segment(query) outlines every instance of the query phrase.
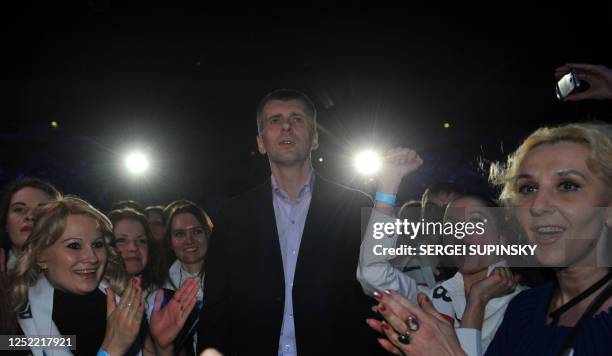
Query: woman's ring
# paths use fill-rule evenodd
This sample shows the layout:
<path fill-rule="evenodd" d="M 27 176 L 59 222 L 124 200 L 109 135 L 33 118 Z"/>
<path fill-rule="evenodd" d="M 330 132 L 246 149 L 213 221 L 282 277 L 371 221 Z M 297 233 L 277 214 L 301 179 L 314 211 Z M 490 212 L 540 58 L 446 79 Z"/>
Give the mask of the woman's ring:
<path fill-rule="evenodd" d="M 417 331 L 419 328 L 419 323 L 416 317 L 410 316 L 405 321 L 405 323 L 410 331 L 413 332 Z"/>
<path fill-rule="evenodd" d="M 410 344 L 410 333 L 408 332 L 404 334 L 398 336 L 398 341 L 403 344 L 408 345 L 406 344 Z"/>

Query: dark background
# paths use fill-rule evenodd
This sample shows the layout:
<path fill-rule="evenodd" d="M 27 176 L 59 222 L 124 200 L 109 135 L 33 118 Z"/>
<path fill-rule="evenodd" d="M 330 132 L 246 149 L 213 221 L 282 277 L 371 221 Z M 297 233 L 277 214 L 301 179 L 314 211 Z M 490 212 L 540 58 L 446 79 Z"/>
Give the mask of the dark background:
<path fill-rule="evenodd" d="M 269 173 L 267 160 L 256 151 L 255 107 L 262 96 L 275 88 L 286 87 L 302 90 L 313 98 L 319 110 L 321 148 L 313 154 L 314 167 L 327 177 L 369 191 L 373 184 L 355 175 L 350 157 L 361 148 L 374 147 L 380 150 L 400 145 L 416 148 L 426 163 L 403 187 L 400 200 L 417 197 L 429 183 L 442 179 L 470 185 L 483 184 L 482 171 L 488 168 L 489 161 L 503 159 L 533 128 L 570 121 L 612 118 L 610 102 L 559 103 L 555 98 L 553 69 L 569 61 L 611 65 L 612 12 L 606 7 L 591 8 L 586 3 L 564 8 L 491 10 L 459 8 L 440 11 L 393 7 L 375 7 L 362 3 L 323 2 L 270 5 L 230 2 L 200 7 L 157 7 L 148 2 L 76 1 L 67 6 L 30 3 L 19 8 L 5 8 L 2 24 L 2 75 L 0 83 L 2 102 L 0 184 L 25 174 L 46 178 L 66 193 L 79 194 L 105 210 L 117 199 L 137 199 L 145 204 L 169 202 L 178 198 L 190 198 L 213 212 L 223 199 L 238 194 L 264 180 Z M 144 178 L 129 177 L 122 168 L 122 156 L 135 146 L 150 153 L 155 169 Z"/>

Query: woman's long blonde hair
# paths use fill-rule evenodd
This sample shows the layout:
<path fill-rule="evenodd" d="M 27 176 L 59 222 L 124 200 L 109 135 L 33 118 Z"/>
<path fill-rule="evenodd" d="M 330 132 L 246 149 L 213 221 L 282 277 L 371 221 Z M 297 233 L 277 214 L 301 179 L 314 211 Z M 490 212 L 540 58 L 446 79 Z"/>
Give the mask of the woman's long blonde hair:
<path fill-rule="evenodd" d="M 35 213 L 35 223 L 31 234 L 25 243 L 16 265 L 10 275 L 13 305 L 16 312 L 21 312 L 28 302 L 28 289 L 36 283 L 42 272 L 38 265 L 41 254 L 58 240 L 65 230 L 68 215 L 84 215 L 94 218 L 103 236 L 107 252 L 107 261 L 103 278 L 115 292 L 120 294 L 127 286 L 128 280 L 121 258 L 111 245 L 112 235 L 112 225 L 108 218 L 86 201 L 73 196 L 67 196 L 38 209 Z"/>

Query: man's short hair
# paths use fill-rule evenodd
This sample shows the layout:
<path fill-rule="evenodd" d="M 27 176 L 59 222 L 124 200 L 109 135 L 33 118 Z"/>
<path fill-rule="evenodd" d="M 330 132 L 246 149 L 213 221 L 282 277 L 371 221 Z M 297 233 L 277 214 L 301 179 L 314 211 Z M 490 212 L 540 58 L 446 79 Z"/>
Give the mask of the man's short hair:
<path fill-rule="evenodd" d="M 273 91 L 265 95 L 258 105 L 257 110 L 257 123 L 258 133 L 261 133 L 263 129 L 263 119 L 264 121 L 263 112 L 264 108 L 267 103 L 274 100 L 284 101 L 297 100 L 301 101 L 304 105 L 305 114 L 312 120 L 313 128 L 316 131 L 316 116 L 317 114 L 315 106 L 312 100 L 305 94 L 297 90 L 281 88 Z"/>

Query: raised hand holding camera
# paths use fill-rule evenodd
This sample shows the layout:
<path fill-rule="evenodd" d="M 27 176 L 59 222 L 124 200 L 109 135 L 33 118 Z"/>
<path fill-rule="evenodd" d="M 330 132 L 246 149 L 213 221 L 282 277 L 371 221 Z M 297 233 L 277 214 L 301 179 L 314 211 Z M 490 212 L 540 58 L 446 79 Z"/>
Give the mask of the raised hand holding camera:
<path fill-rule="evenodd" d="M 602 65 L 568 63 L 560 67 L 555 70 L 555 76 L 560 79 L 557 85 L 557 94 L 560 100 L 567 101 L 576 101 L 592 99 L 597 100 L 612 100 L 612 70 Z M 574 90 L 584 86 L 581 82 L 587 82 L 589 87 L 579 90 Z"/>

